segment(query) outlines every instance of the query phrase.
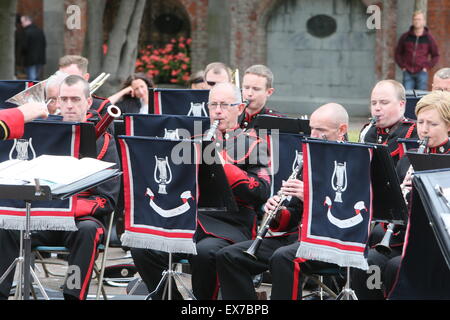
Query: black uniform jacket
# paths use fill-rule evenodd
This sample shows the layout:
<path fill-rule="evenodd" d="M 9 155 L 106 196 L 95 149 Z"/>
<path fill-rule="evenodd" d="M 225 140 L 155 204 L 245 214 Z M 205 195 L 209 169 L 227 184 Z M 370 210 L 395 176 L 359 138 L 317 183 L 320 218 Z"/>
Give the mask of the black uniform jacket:
<path fill-rule="evenodd" d="M 240 126 L 243 129 L 248 130 L 252 128 L 254 128 L 255 120 L 258 115 L 268 115 L 280 117 L 284 117 L 287 116 L 283 114 L 270 108 L 264 107 L 259 111 L 259 112 L 252 115 L 251 115 L 245 111 L 241 115 L 239 120 Z"/>
<path fill-rule="evenodd" d="M 199 227 L 207 234 L 234 242 L 244 241 L 256 237 L 256 221 L 257 217 L 255 209 L 263 205 L 270 195 L 270 190 L 271 182 L 269 164 L 269 157 L 266 142 L 261 138 L 256 136 L 254 132 L 245 132 L 241 129 L 237 129 L 229 131 L 222 137 L 217 137 L 214 141 L 216 149 L 222 156 L 226 163 L 223 166 L 228 183 L 232 191 L 239 208 L 238 212 L 199 212 L 198 217 Z"/>
<path fill-rule="evenodd" d="M 369 129 L 364 138 L 364 141 L 370 143 L 374 143 L 387 145 L 392 158 L 393 158 L 395 165 L 400 158 L 400 147 L 397 141 L 399 138 L 412 139 L 417 138 L 416 124 L 413 120 L 405 119 L 398 122 L 389 128 L 378 128 L 374 126 Z M 362 130 L 368 125 L 367 123 Z"/>
<path fill-rule="evenodd" d="M 113 178 L 93 188 L 78 194 L 76 204 L 75 216 L 77 220 L 82 220 L 94 218 L 95 221 L 105 222 L 103 219 L 114 211 L 118 198 L 120 186 L 120 178 Z M 97 159 L 108 162 L 117 163 L 113 168 L 119 168 L 119 159 L 115 141 L 112 135 L 108 133 L 104 133 L 97 141 Z"/>

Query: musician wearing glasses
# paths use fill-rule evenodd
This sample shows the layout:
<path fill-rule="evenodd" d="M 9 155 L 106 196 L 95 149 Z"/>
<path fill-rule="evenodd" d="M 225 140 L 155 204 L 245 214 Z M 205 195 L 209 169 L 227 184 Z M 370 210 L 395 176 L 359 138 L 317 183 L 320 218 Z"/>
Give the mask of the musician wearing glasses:
<path fill-rule="evenodd" d="M 450 153 L 450 144 L 448 135 L 450 131 L 450 92 L 434 91 L 433 92 L 421 98 L 416 105 L 415 113 L 417 117 L 417 131 L 420 143 L 419 149 L 413 150 L 409 150 L 421 153 L 442 154 L 446 154 Z M 356 269 L 353 273 L 352 281 L 355 292 L 359 299 L 384 299 L 388 294 L 394 282 L 401 257 L 405 233 L 405 226 L 395 226 L 391 238 L 388 251 L 377 250 L 375 245 L 379 243 L 385 234 L 385 231 L 379 225 L 374 228 L 369 239 L 369 244 L 371 248 L 368 253 L 368 265 L 378 265 L 381 271 L 383 285 L 381 289 L 369 289 L 366 283 L 369 275 Z M 410 202 L 410 192 L 412 188 L 412 177 L 413 171 L 407 156 L 400 158 L 396 168 L 406 202 Z"/>
<path fill-rule="evenodd" d="M 205 89 L 211 89 L 215 84 L 227 82 L 232 83 L 232 78 L 230 68 L 225 64 L 221 62 L 212 62 L 205 67 L 204 74 Z"/>
<path fill-rule="evenodd" d="M 440 69 L 435 73 L 433 77 L 432 90 L 435 91 L 445 91 L 450 92 L 450 68 L 443 68 L 441 69 Z"/>
<path fill-rule="evenodd" d="M 65 283 L 63 291 L 64 298 L 68 300 L 83 300 L 87 296 L 98 246 L 103 240 L 106 231 L 101 220 L 114 210 L 117 200 L 120 182 L 117 178 L 108 181 L 98 186 L 79 194 L 74 198 L 75 220 L 77 231 L 41 231 L 32 233 L 32 247 L 42 245 L 63 245 L 71 251 L 67 262 L 71 266 L 78 266 L 80 273 L 80 287 L 74 286 L 70 283 Z M 88 82 L 79 76 L 71 75 L 64 79 L 59 92 L 59 103 L 64 121 L 81 122 L 86 121 L 87 112 L 93 100 L 90 95 Z M 19 254 L 19 232 L 11 230 L 0 230 L 1 255 L 0 264 L 0 273 L 3 274 Z M 105 132 L 97 141 L 97 159 L 118 164 L 119 162 L 114 138 Z M 0 286 L 0 299 L 8 299 L 9 294 L 14 275 L 13 271 Z"/>
<path fill-rule="evenodd" d="M 303 206 L 303 184 L 301 170 L 296 177 L 282 182 L 281 194 L 293 197 L 291 201 L 283 205 L 270 225 L 270 231 L 262 240 L 260 245 L 253 257 L 245 253 L 252 244 L 253 240 L 244 241 L 221 249 L 217 254 L 217 270 L 223 299 L 243 299 L 247 300 L 258 299 L 253 282 L 253 277 L 270 269 L 272 280 L 272 292 L 271 299 L 295 299 L 301 297 L 301 284 L 294 281 L 304 269 L 325 267 L 331 265 L 317 261 L 300 261 L 295 257 L 299 244 L 298 240 Z M 328 140 L 341 141 L 345 140 L 348 127 L 348 115 L 346 111 L 341 105 L 334 103 L 328 103 L 315 110 L 310 119 L 311 137 Z M 276 195 L 268 199 L 264 207 L 265 212 L 275 211 L 280 200 L 280 196 Z"/>
<path fill-rule="evenodd" d="M 267 101 L 273 93 L 275 89 L 273 87 L 274 76 L 271 70 L 266 65 L 253 65 L 246 70 L 243 77 L 242 88 L 243 97 L 244 101 L 247 101 L 247 105 L 245 111 L 241 117 L 240 122 L 241 129 L 249 129 L 254 127 L 254 121 L 258 115 L 263 115 L 282 116 L 280 113 L 267 106 Z"/>
<path fill-rule="evenodd" d="M 210 211 L 199 211 L 197 219 L 197 230 L 195 236 L 197 254 L 188 256 L 192 269 L 192 286 L 195 297 L 201 300 L 216 299 L 219 287 L 217 279 L 216 260 L 216 255 L 219 250 L 232 244 L 251 239 L 256 230 L 256 215 L 255 208 L 261 206 L 269 198 L 271 181 L 269 173 L 269 160 L 266 142 L 255 135 L 244 132 L 238 126 L 238 117 L 242 112 L 244 107 L 239 89 L 233 83 L 217 83 L 210 91 L 208 104 L 210 119 L 212 126 L 212 133 L 206 135 L 207 140 L 212 139 L 225 173 L 228 184 L 234 195 L 238 206 L 238 212 Z M 146 284 L 149 292 L 154 291 L 161 278 L 161 272 L 167 268 L 168 254 L 159 251 L 142 249 L 131 249 L 132 256 L 139 273 Z M 162 292 L 158 292 L 151 299 L 162 299 Z M 174 299 L 182 297 L 174 286 Z M 174 254 L 174 259 L 185 258 L 185 254 Z"/>
<path fill-rule="evenodd" d="M 400 157 L 400 147 L 396 140 L 400 138 L 417 138 L 416 126 L 415 122 L 409 119 L 405 118 L 406 93 L 402 84 L 394 80 L 382 80 L 375 85 L 371 93 L 370 106 L 372 121 L 364 126 L 360 135 L 360 141 L 387 145 L 395 164 L 396 164 Z"/>
<path fill-rule="evenodd" d="M 38 118 L 47 118 L 49 113 L 47 108 L 44 103 L 30 102 L 15 108 L 0 110 L 0 140 L 12 139 L 16 139 L 22 137 L 24 130 L 24 124 Z"/>

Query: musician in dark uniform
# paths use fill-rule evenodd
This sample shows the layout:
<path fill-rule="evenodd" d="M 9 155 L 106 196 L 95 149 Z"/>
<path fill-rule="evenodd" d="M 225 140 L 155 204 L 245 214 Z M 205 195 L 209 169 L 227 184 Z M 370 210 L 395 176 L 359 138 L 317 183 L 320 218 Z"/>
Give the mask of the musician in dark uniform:
<path fill-rule="evenodd" d="M 80 271 L 80 287 L 71 289 L 66 283 L 63 290 L 64 298 L 70 300 L 83 300 L 87 296 L 98 246 L 105 238 L 106 231 L 102 221 L 107 216 L 114 210 L 119 190 L 119 179 L 115 178 L 80 194 L 76 197 L 75 212 L 75 220 L 78 231 L 38 231 L 32 233 L 32 246 L 47 245 L 63 245 L 70 249 L 68 264 L 78 266 Z M 79 76 L 72 75 L 67 77 L 61 85 L 59 97 L 61 112 L 64 121 L 72 121 L 81 122 L 86 121 L 86 113 L 92 102 L 89 92 L 89 83 Z M 4 273 L 19 253 L 19 232 L 8 230 L 0 230 L 0 247 L 2 259 L 0 259 L 0 274 Z M 109 162 L 119 163 L 118 156 L 114 139 L 110 134 L 106 133 L 97 140 L 97 159 Z M 10 272 L 8 277 L 0 286 L 0 299 L 7 299 L 13 279 L 14 272 Z"/>
<path fill-rule="evenodd" d="M 387 145 L 395 164 L 400 158 L 400 147 L 397 141 L 400 138 L 417 138 L 416 125 L 414 121 L 404 117 L 406 101 L 406 95 L 405 90 L 402 84 L 394 80 L 382 80 L 375 85 L 371 93 L 370 108 L 372 117 L 378 117 L 375 125 L 366 124 L 361 131 L 360 137 L 360 141 Z"/>
<path fill-rule="evenodd" d="M 257 299 L 252 277 L 270 269 L 272 274 L 273 283 L 272 290 L 272 299 L 292 299 L 292 294 L 295 269 L 295 255 L 298 248 L 299 231 L 303 209 L 303 185 L 301 171 L 295 179 L 291 179 L 284 182 L 281 191 L 284 195 L 292 196 L 292 200 L 281 208 L 271 226 L 269 233 L 262 241 L 260 247 L 255 253 L 257 261 L 243 253 L 251 246 L 253 240 L 241 242 L 221 249 L 217 254 L 217 267 L 221 289 L 223 299 Z M 310 117 L 311 137 L 339 141 L 344 140 L 348 127 L 348 116 L 346 111 L 342 106 L 335 103 L 330 103 L 317 108 Z M 268 200 L 264 208 L 266 212 L 275 208 L 281 198 L 277 195 Z M 316 267 L 326 266 L 330 264 L 317 262 L 311 263 Z M 296 286 L 295 291 L 302 289 Z M 309 265 L 309 261 L 302 265 Z"/>
<path fill-rule="evenodd" d="M 15 108 L 0 110 L 0 140 L 13 139 L 22 137 L 24 130 L 24 124 L 33 120 L 37 118 L 47 118 L 49 113 L 44 103 L 29 102 L 21 106 Z"/>
<path fill-rule="evenodd" d="M 425 137 L 429 137 L 423 153 L 446 154 L 450 153 L 450 144 L 448 136 L 450 129 L 450 93 L 446 92 L 435 91 L 427 95 L 420 99 L 416 106 L 415 112 L 417 117 L 417 132 L 420 140 L 425 141 Z M 380 242 L 386 232 L 378 226 L 374 230 L 375 236 L 371 235 L 370 242 L 371 248 L 368 254 L 368 265 L 376 265 L 380 268 L 383 285 L 380 289 L 368 289 L 366 282 L 369 275 L 363 271 L 356 271 L 352 272 L 352 278 L 353 288 L 359 299 L 382 299 L 386 297 L 390 290 L 396 277 L 396 274 L 401 257 L 406 229 L 406 226 L 396 226 L 390 242 L 391 253 L 388 255 L 384 255 L 376 251 L 374 245 Z M 403 156 L 398 163 L 396 169 L 407 202 L 410 202 L 410 193 L 412 186 L 412 177 L 413 171 L 408 158 Z"/>
<path fill-rule="evenodd" d="M 67 55 L 60 58 L 59 63 L 59 70 L 69 75 L 78 75 L 82 77 L 87 81 L 91 80 L 90 79 L 90 74 L 88 71 L 88 66 L 89 62 L 87 58 L 77 55 Z M 106 98 L 92 95 L 92 104 L 88 113 L 87 118 L 93 121 L 97 122 L 102 117 L 106 114 L 108 106 L 112 103 Z"/>
<path fill-rule="evenodd" d="M 252 238 L 256 231 L 256 215 L 255 208 L 264 204 L 270 193 L 269 159 L 265 141 L 253 134 L 243 132 L 238 126 L 238 117 L 244 107 L 239 89 L 232 83 L 218 83 L 210 91 L 208 106 L 211 122 L 220 121 L 215 132 L 214 139 L 215 148 L 223 166 L 228 183 L 235 197 L 238 207 L 238 212 L 198 212 L 197 230 L 195 236 L 197 254 L 188 256 L 192 269 L 192 286 L 195 297 L 201 300 L 217 298 L 218 286 L 216 267 L 216 253 L 222 248 L 238 242 L 244 241 Z M 141 249 L 131 249 L 132 256 L 139 273 L 146 284 L 149 291 L 154 291 L 161 277 L 162 270 L 167 269 L 168 254 L 161 251 Z M 174 259 L 185 258 L 186 254 L 174 254 Z M 161 299 L 162 291 L 158 293 L 153 299 Z M 180 298 L 178 291 L 174 290 L 175 294 L 174 298 Z"/>
<path fill-rule="evenodd" d="M 266 65 L 253 65 L 246 70 L 243 77 L 242 90 L 244 101 L 247 101 L 247 106 L 244 113 L 240 116 L 240 126 L 244 129 L 250 129 L 254 127 L 254 121 L 258 115 L 270 115 L 279 117 L 284 115 L 267 106 L 267 101 L 274 92 L 273 84 L 274 78 L 272 71 Z"/>

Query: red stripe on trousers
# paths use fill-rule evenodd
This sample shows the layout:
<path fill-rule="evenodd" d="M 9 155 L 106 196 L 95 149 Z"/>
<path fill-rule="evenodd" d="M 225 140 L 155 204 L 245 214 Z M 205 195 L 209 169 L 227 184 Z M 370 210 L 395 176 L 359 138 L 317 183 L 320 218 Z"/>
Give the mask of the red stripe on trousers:
<path fill-rule="evenodd" d="M 81 289 L 79 297 L 80 301 L 85 299 L 85 294 L 90 282 L 95 261 L 97 249 L 97 245 L 99 241 L 100 237 L 103 233 L 103 229 L 101 228 L 97 228 L 97 230 L 94 242 L 93 249 L 91 254 L 91 258 L 88 270 Z"/>

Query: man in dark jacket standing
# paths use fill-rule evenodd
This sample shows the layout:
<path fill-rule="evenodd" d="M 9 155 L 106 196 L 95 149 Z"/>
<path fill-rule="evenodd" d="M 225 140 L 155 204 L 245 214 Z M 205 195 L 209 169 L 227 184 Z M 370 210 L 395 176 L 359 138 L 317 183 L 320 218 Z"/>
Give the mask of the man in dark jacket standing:
<path fill-rule="evenodd" d="M 24 29 L 24 36 L 23 43 L 22 52 L 24 59 L 24 65 L 28 80 L 32 80 L 34 81 L 39 80 L 40 73 L 43 66 L 46 62 L 46 41 L 45 36 L 42 30 L 35 25 L 32 20 L 29 16 L 21 16 L 21 24 Z"/>
<path fill-rule="evenodd" d="M 408 32 L 404 33 L 399 40 L 395 54 L 395 61 L 403 71 L 403 84 L 406 90 L 411 90 L 415 89 L 422 90 L 427 90 L 428 86 L 428 71 L 437 64 L 439 57 L 438 47 L 435 40 L 426 26 L 426 21 L 424 13 L 420 11 L 416 11 L 413 15 L 413 24 Z"/>

